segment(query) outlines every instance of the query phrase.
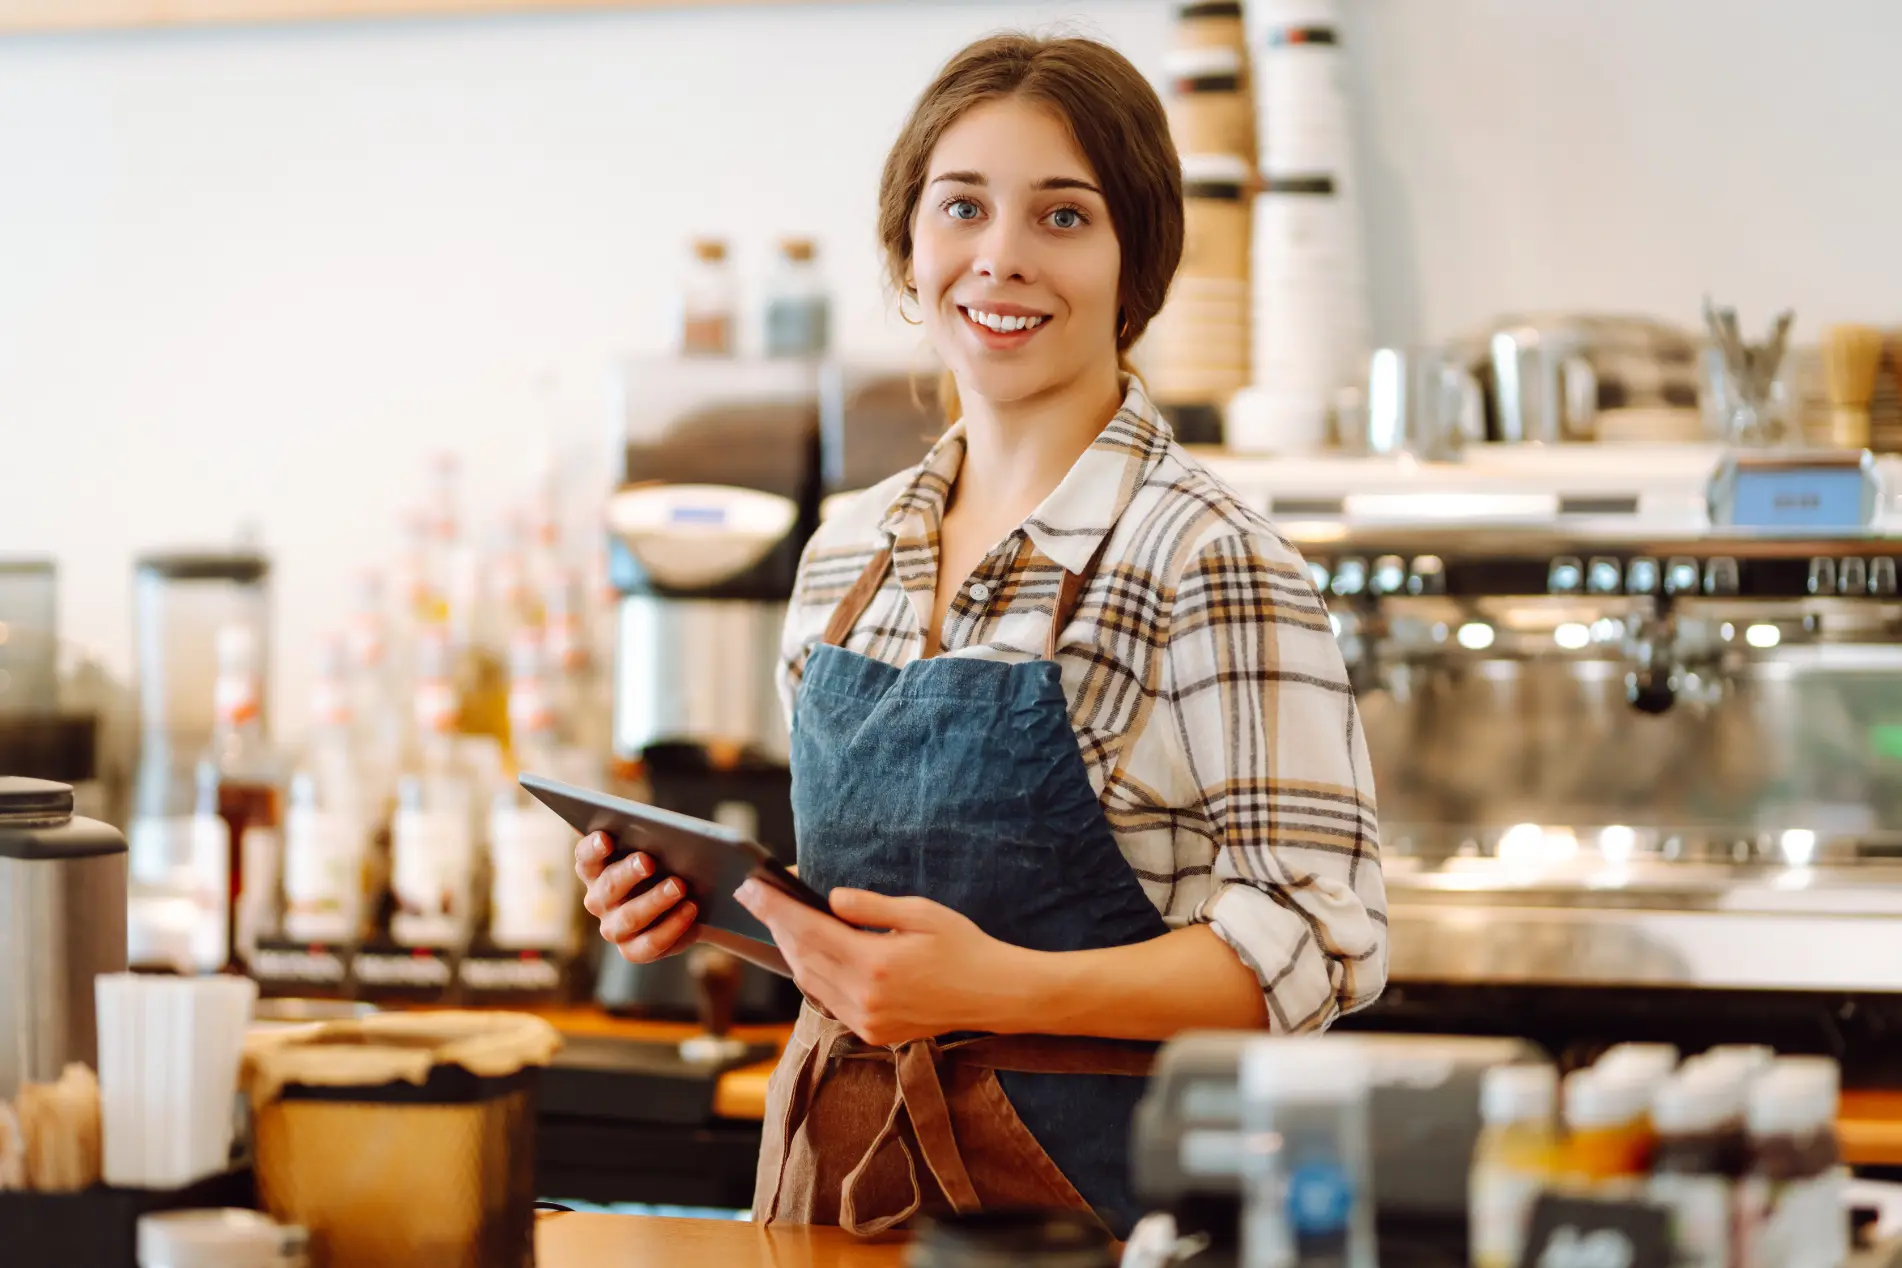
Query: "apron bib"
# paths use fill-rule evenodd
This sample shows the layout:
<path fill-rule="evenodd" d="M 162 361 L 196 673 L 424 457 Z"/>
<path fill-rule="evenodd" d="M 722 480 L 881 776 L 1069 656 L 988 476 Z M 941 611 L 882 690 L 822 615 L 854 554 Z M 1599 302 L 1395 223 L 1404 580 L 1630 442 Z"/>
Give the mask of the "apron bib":
<path fill-rule="evenodd" d="M 1169 931 L 1120 852 L 1071 728 L 1055 650 L 1096 565 L 1063 576 L 1043 660 L 1012 664 L 943 656 L 896 667 L 844 649 L 843 643 L 889 567 L 889 549 L 876 556 L 841 602 L 805 667 L 792 724 L 792 788 L 801 875 L 821 894 L 840 886 L 928 898 L 960 912 L 994 938 L 1040 951 L 1078 951 L 1151 940 Z M 924 1212 L 1039 1205 L 1091 1210 L 1120 1238 L 1138 1215 L 1128 1182 L 1129 1126 L 1157 1045 L 1060 1036 L 947 1035 L 886 1047 L 868 1046 L 808 1002 L 770 1084 L 753 1212 L 755 1222 L 835 1224 L 868 1236 Z"/>

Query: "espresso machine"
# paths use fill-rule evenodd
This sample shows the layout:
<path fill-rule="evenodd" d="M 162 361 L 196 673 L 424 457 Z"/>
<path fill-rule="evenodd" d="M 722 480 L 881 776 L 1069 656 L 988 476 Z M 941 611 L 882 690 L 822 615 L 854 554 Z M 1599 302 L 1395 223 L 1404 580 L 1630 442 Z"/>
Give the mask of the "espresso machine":
<path fill-rule="evenodd" d="M 1902 460 L 1863 453 L 1732 449 L 1710 444 L 1474 445 L 1447 463 L 1409 457 L 1216 458 L 1214 467 L 1303 551 L 1354 682 L 1375 773 L 1390 908 L 1391 984 L 1385 998 L 1346 1026 L 1525 1036 L 1563 1059 L 1584 1060 L 1609 1041 L 1756 1042 L 1837 1056 L 1849 1087 L 1902 1087 L 1893 1036 L 1902 1011 Z"/>
<path fill-rule="evenodd" d="M 776 685 L 780 638 L 801 552 L 818 521 L 820 490 L 818 362 L 802 359 L 680 358 L 639 360 L 623 366 L 624 463 L 619 486 L 606 505 L 610 578 L 619 595 L 613 684 L 613 749 L 618 766 L 646 799 L 662 807 L 722 823 L 752 837 L 790 863 L 795 860 L 786 724 Z M 606 947 L 595 992 L 603 1006 L 657 1016 L 692 1016 L 698 999 L 688 955 L 635 967 Z M 738 1020 L 782 1020 L 796 1014 L 799 997 L 791 982 L 745 964 L 733 1011 Z"/>

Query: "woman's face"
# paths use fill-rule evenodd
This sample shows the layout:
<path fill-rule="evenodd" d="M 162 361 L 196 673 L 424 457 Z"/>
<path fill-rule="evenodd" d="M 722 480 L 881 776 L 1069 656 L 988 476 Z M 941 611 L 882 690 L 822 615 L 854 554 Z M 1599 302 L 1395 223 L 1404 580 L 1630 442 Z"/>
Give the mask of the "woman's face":
<path fill-rule="evenodd" d="M 932 155 L 914 221 L 912 273 L 927 335 L 957 380 L 961 394 L 1003 404 L 1026 400 L 1115 363 L 1121 250 L 1095 175 L 1060 118 L 1041 105 L 1012 98 L 986 102 L 967 111 L 942 135 Z"/>

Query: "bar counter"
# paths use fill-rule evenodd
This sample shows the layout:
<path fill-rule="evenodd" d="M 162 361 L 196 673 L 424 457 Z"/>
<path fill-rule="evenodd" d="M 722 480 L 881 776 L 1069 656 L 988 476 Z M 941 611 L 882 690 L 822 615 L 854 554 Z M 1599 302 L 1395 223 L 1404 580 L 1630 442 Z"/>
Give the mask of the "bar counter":
<path fill-rule="evenodd" d="M 869 1241 L 857 1239 L 836 1228 L 775 1227 L 764 1231 L 747 1222 L 704 1219 L 679 1219 L 575 1212 L 541 1214 L 536 1233 L 537 1268 L 800 1268 L 903 1268 L 905 1238 L 896 1234 Z"/>

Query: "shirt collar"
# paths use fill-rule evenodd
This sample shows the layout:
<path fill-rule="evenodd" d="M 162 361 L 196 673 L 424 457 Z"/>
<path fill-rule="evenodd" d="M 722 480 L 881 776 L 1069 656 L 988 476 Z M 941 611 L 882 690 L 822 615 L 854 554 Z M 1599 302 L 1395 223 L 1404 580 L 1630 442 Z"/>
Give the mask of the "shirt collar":
<path fill-rule="evenodd" d="M 1073 573 L 1081 572 L 1171 443 L 1173 433 L 1148 398 L 1140 383 L 1132 376 L 1125 380 L 1126 394 L 1121 407 L 1057 485 L 1020 527 L 1041 553 Z M 888 508 L 880 529 L 895 540 L 929 538 L 934 545 L 948 492 L 957 477 L 965 452 L 964 426 L 961 420 L 947 429 Z"/>

